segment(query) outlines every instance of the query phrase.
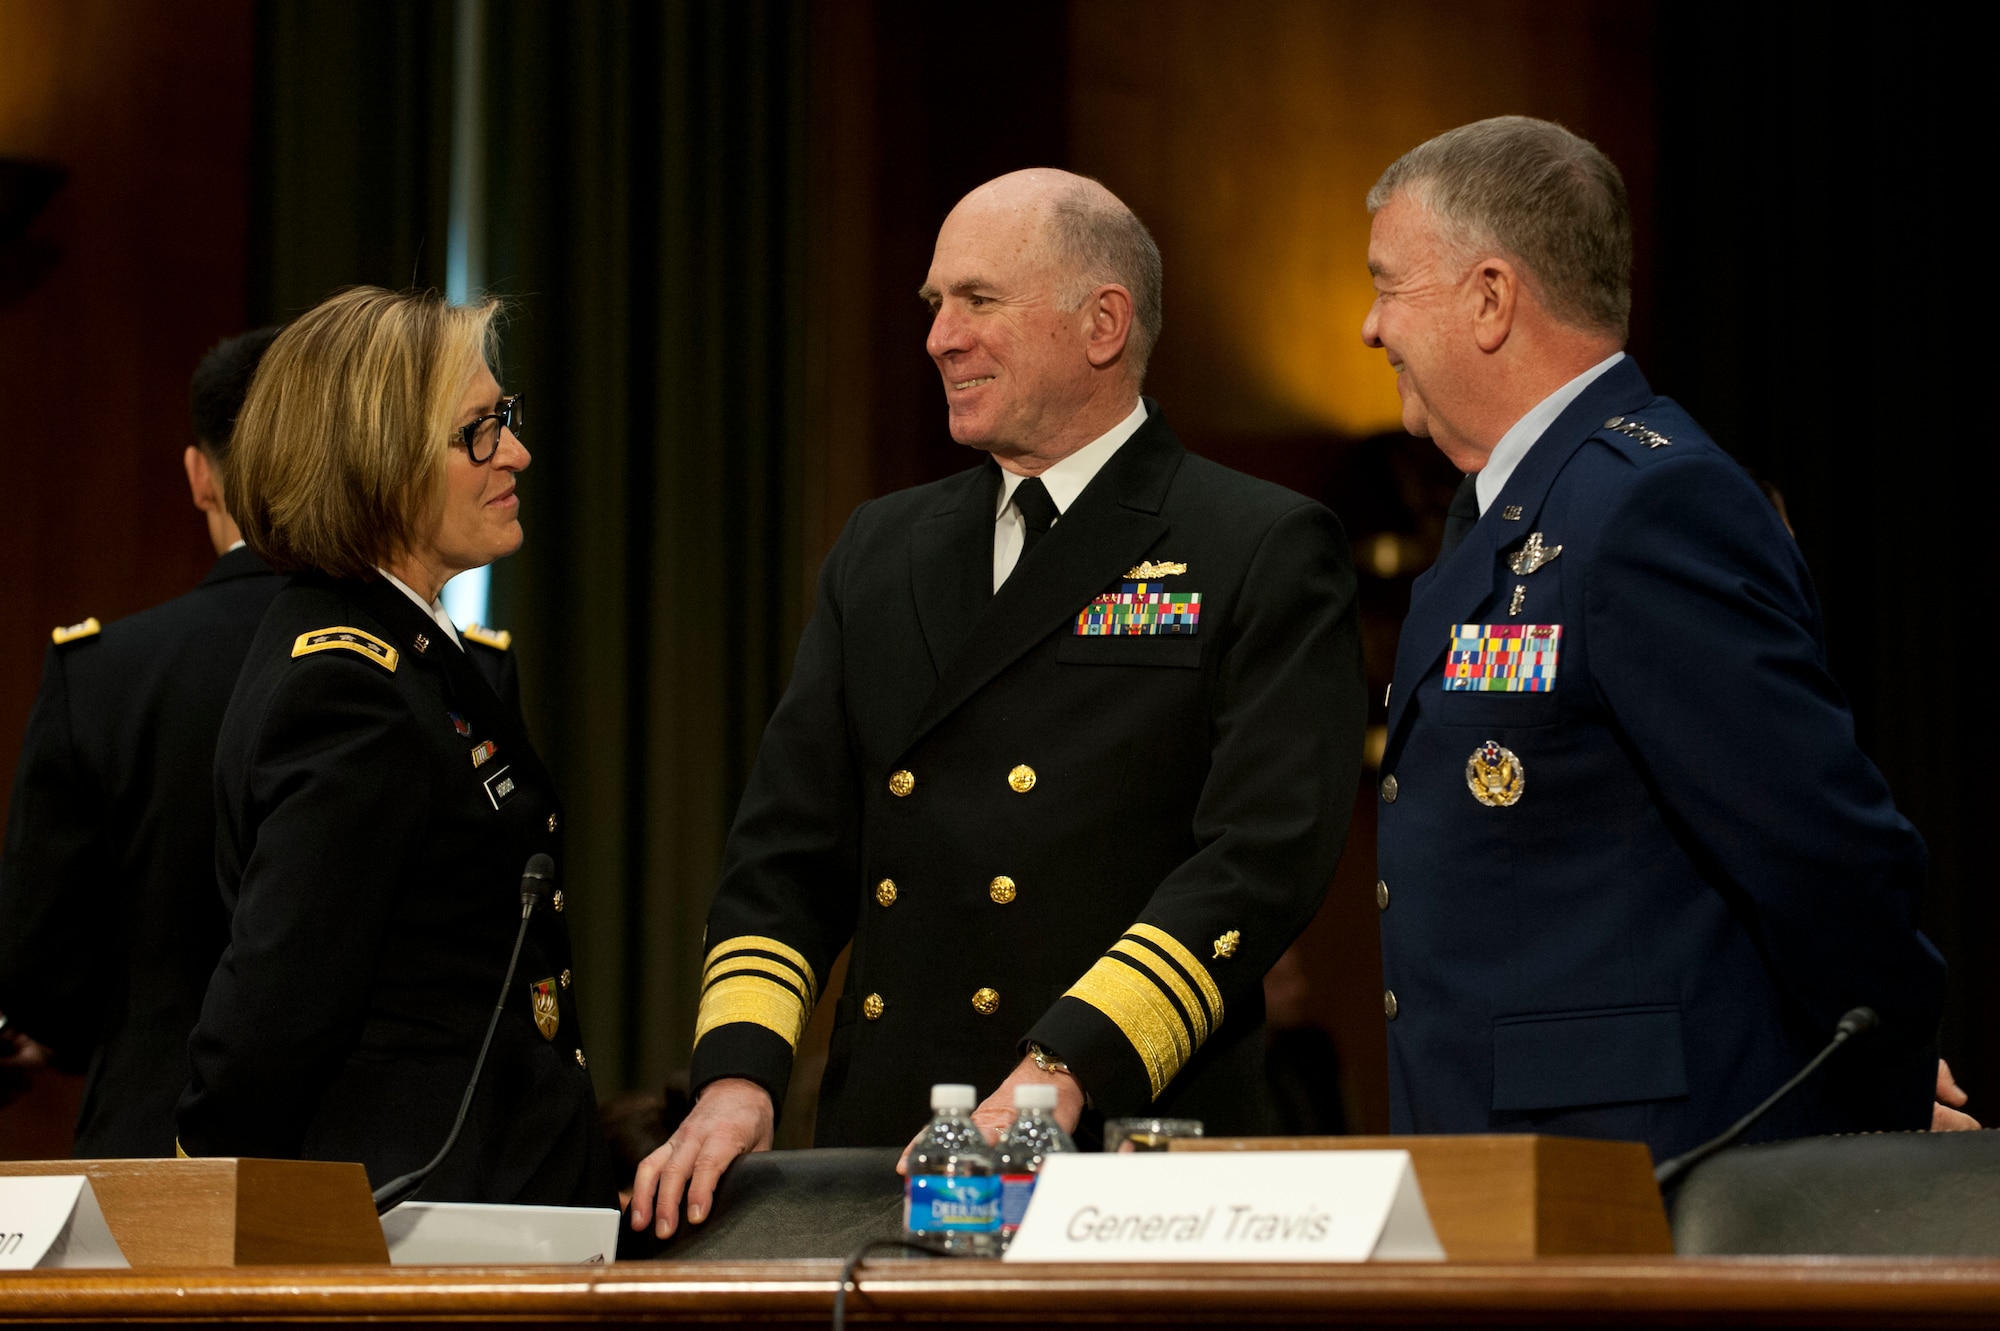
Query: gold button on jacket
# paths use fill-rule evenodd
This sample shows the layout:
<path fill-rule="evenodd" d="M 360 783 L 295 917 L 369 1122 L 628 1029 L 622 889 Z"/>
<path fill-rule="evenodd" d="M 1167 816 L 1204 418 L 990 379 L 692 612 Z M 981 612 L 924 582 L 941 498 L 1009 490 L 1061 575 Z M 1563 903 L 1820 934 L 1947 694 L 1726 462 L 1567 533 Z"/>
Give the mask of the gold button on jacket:
<path fill-rule="evenodd" d="M 879 905 L 886 908 L 893 905 L 898 897 L 898 888 L 893 879 L 885 877 L 876 884 L 874 891 L 875 898 Z"/>
<path fill-rule="evenodd" d="M 1384 990 L 1383 1007 L 1386 1019 L 1394 1020 L 1398 1014 L 1399 1006 L 1397 998 L 1392 990 Z"/>
<path fill-rule="evenodd" d="M 1375 886 L 1375 898 L 1378 910 L 1387 911 L 1390 900 L 1390 891 L 1386 881 L 1378 879 Z"/>
<path fill-rule="evenodd" d="M 879 993 L 870 993 L 862 1000 L 862 1014 L 867 1020 L 872 1022 L 880 1019 L 886 1008 L 886 1003 Z"/>
<path fill-rule="evenodd" d="M 992 531 L 1002 482 L 993 463 L 861 505 L 827 558 L 788 687 L 747 781 L 709 913 L 691 1081 L 739 1075 L 768 1084 L 816 1074 L 804 1060 L 815 1008 L 835 1003 L 814 1135 L 822 1147 L 905 1146 L 923 1123 L 930 1087 L 940 1081 L 999 1085 L 1032 1040 L 1070 1064 L 1107 1117 L 1146 1113 L 1201 1119 L 1212 1135 L 1253 1135 L 1275 1118 L 1263 1065 L 1262 978 L 1333 877 L 1355 785 L 1375 777 L 1357 762 L 1329 779 L 1323 754 L 1361 751 L 1365 722 L 1352 560 L 1334 517 L 1316 504 L 1183 451 L 1151 402 L 1146 420 L 995 594 Z"/>
<path fill-rule="evenodd" d="M 551 903 L 553 910 L 557 912 L 562 912 L 565 908 L 565 897 L 563 892 L 559 888 L 553 895 Z"/>
<path fill-rule="evenodd" d="M 1380 784 L 1381 797 L 1385 802 L 1392 803 L 1396 801 L 1398 793 L 1398 785 L 1397 778 L 1391 774 L 1383 777 Z"/>

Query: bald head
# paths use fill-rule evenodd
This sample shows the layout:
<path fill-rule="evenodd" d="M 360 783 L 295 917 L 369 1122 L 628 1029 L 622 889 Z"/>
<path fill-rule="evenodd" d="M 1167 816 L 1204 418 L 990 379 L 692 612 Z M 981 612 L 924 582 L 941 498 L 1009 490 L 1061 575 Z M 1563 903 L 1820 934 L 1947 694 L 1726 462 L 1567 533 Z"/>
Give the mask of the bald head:
<path fill-rule="evenodd" d="M 1157 249 L 1133 213 L 1096 181 L 1049 168 L 1011 173 L 979 187 L 958 203 L 940 229 L 929 274 L 920 294 L 934 314 L 926 347 L 941 373 L 953 438 L 991 453 L 1003 467 L 1030 476 L 1110 430 L 1134 411 L 1146 360 L 1159 326 L 1160 265 Z"/>
<path fill-rule="evenodd" d="M 1079 309 L 1097 288 L 1110 284 L 1121 286 L 1131 295 L 1134 328 L 1125 355 L 1134 383 L 1140 382 L 1162 326 L 1162 265 L 1158 248 L 1146 227 L 1123 201 L 1095 179 L 1054 168 L 1031 168 L 1004 174 L 968 192 L 947 218 L 946 224 L 975 217 L 1010 223 L 1024 249 L 1035 251 L 1032 261 L 1046 265 L 1065 309 Z"/>

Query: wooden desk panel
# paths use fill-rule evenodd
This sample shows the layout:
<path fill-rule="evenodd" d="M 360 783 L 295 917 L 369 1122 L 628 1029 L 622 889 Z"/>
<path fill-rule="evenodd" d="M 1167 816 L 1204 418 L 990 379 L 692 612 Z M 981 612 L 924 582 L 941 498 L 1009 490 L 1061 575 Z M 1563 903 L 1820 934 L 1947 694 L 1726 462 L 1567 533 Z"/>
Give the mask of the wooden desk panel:
<path fill-rule="evenodd" d="M 1744 1326 L 1966 1327 L 2000 1325 L 2000 1261 L 1690 1260 L 1651 1257 L 1337 1267 L 1249 1266 L 1065 1266 L 889 1260 L 864 1267 L 861 1292 L 850 1296 L 850 1320 L 857 1325 L 918 1320 L 931 1327 L 1314 1325 L 1340 1326 L 1629 1325 L 1717 1328 Z M 501 1322 L 584 1326 L 687 1320 L 798 1327 L 827 1325 L 838 1267 L 831 1262 L 638 1264 L 600 1268 L 273 1268 L 163 1272 L 16 1273 L 0 1275 L 0 1325 L 102 1325 L 129 1322 L 334 1324 L 368 1320 L 376 1326 Z"/>

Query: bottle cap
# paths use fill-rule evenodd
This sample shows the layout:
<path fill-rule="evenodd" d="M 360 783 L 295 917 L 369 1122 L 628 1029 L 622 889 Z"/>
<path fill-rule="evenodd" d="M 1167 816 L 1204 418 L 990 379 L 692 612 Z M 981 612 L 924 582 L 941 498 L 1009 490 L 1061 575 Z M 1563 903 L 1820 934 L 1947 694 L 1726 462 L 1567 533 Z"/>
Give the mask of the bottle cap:
<path fill-rule="evenodd" d="M 931 1092 L 931 1108 L 935 1111 L 953 1110 L 971 1111 L 977 1104 L 975 1087 L 965 1084 L 935 1084 Z"/>
<path fill-rule="evenodd" d="M 1047 1083 L 1022 1083 L 1015 1086 L 1013 1094 L 1015 1109 L 1020 1110 L 1053 1110 L 1057 1103 L 1057 1087 Z"/>

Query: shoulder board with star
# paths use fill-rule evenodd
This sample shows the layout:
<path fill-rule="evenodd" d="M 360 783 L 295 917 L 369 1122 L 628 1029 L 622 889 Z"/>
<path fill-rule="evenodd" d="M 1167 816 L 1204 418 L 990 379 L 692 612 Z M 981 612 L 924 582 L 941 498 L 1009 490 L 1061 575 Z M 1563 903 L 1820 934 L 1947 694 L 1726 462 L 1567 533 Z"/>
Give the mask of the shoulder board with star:
<path fill-rule="evenodd" d="M 102 626 L 99 620 L 93 616 L 75 624 L 53 628 L 51 636 L 54 645 L 61 646 L 93 638 L 101 633 Z"/>
<path fill-rule="evenodd" d="M 369 632 L 349 626 L 334 626 L 301 634 L 296 639 L 291 652 L 293 659 L 328 651 L 350 652 L 363 657 L 393 674 L 398 666 L 399 652 L 393 646 Z"/>
<path fill-rule="evenodd" d="M 491 629 L 475 623 L 466 625 L 459 631 L 465 640 L 499 651 L 506 651 L 511 647 L 512 636 L 510 631 L 503 629 Z"/>

